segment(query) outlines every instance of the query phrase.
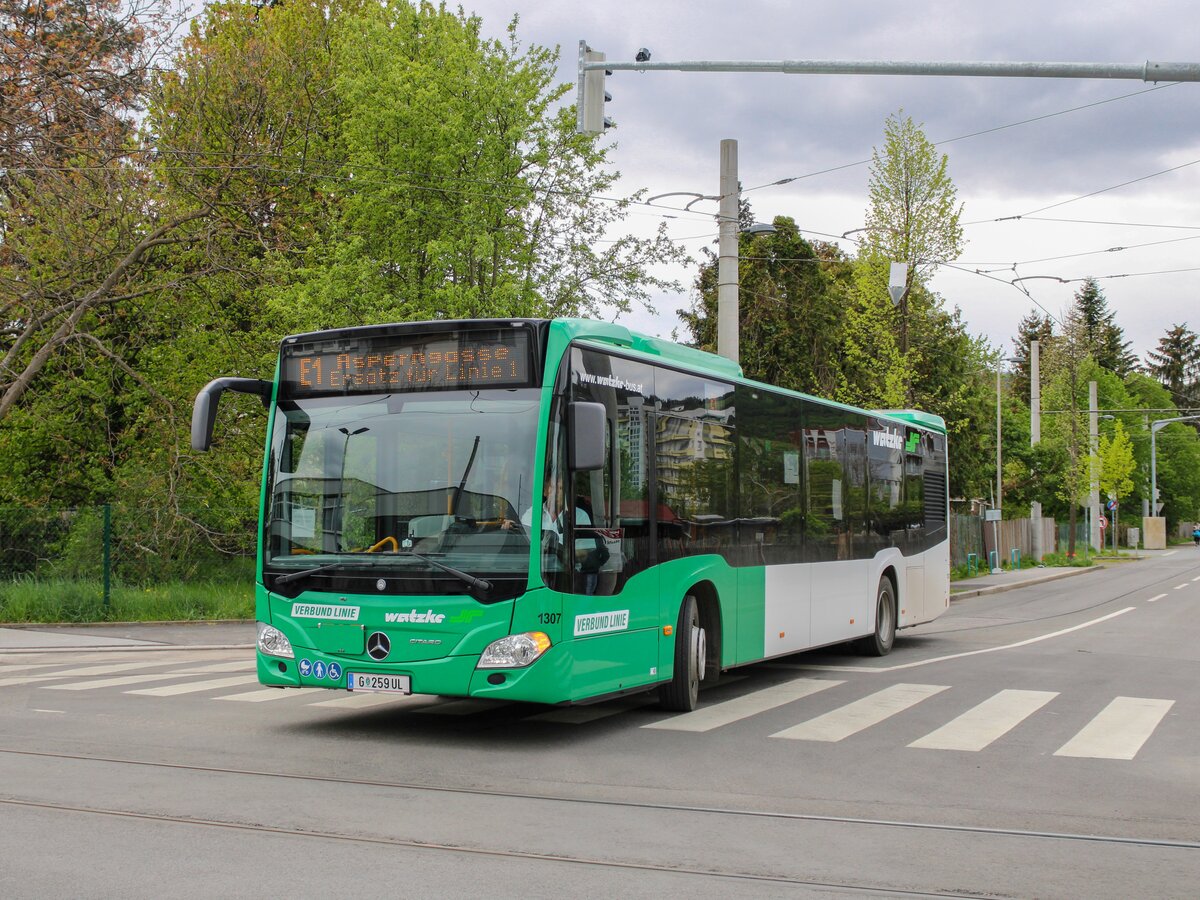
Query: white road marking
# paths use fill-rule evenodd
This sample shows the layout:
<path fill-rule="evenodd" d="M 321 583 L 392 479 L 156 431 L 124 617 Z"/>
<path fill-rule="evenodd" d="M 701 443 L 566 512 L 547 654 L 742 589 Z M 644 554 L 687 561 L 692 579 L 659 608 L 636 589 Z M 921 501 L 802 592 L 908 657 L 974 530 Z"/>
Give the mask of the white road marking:
<path fill-rule="evenodd" d="M 1147 602 L 1156 602 L 1157 600 L 1165 598 L 1167 595 L 1165 592 L 1154 597 L 1148 599 Z"/>
<path fill-rule="evenodd" d="M 839 680 L 831 680 L 800 678 L 727 701 L 642 726 L 646 728 L 692 732 L 705 732 L 786 704 L 843 683 Z"/>
<path fill-rule="evenodd" d="M 1174 704 L 1173 700 L 1123 697 L 1117 697 L 1075 736 L 1056 752 L 1055 756 L 1132 760 Z"/>
<path fill-rule="evenodd" d="M 300 695 L 300 691 L 295 689 L 265 688 L 265 689 L 216 697 L 212 699 L 218 700 L 251 702 L 266 702 L 294 698 Z"/>
<path fill-rule="evenodd" d="M 161 660 L 156 662 L 123 663 L 103 665 L 64 670 L 53 673 L 42 673 L 35 675 L 0 679 L 0 687 L 12 685 L 35 683 L 43 681 L 67 678 L 84 677 L 130 671 L 160 666 L 164 664 Z"/>
<path fill-rule="evenodd" d="M 887 667 L 837 666 L 795 664 L 767 664 L 773 668 L 827 671 L 838 672 L 858 672 L 878 674 L 898 671 L 971 656 L 1008 650 L 1030 645 L 1089 627 L 1135 610 L 1137 607 L 1127 607 L 1110 614 L 1054 632 L 1010 644 L 969 651 Z"/>
<path fill-rule="evenodd" d="M 833 742 L 839 741 L 901 712 L 929 697 L 948 689 L 946 685 L 902 684 L 891 686 L 859 700 L 808 721 L 771 735 L 776 738 Z"/>
<path fill-rule="evenodd" d="M 1189 587 L 1188 583 L 1184 583 L 1174 587 L 1174 590 L 1180 590 L 1185 589 Z"/>
<path fill-rule="evenodd" d="M 933 732 L 907 745 L 914 748 L 972 751 L 980 751 L 1015 727 L 1055 697 L 1057 692 L 1032 691 L 1007 689 L 999 692 Z"/>
<path fill-rule="evenodd" d="M 165 673 L 134 675 L 65 684 L 42 685 L 43 689 L 77 691 L 95 690 L 110 687 L 115 687 L 133 684 L 142 684 L 155 681 L 176 680 L 183 676 L 178 672 Z"/>
<path fill-rule="evenodd" d="M 173 696 L 247 684 L 258 683 L 257 675 L 244 675 L 196 682 L 187 682 L 171 685 L 127 691 L 124 693 L 162 697 Z"/>

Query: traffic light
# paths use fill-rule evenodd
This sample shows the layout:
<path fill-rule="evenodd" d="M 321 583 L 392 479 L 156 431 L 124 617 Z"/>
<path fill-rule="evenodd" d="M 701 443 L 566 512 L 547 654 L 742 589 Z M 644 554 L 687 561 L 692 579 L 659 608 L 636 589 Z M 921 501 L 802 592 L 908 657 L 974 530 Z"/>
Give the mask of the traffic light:
<path fill-rule="evenodd" d="M 604 115 L 604 104 L 612 99 L 610 94 L 605 90 L 606 76 L 612 74 L 611 70 L 603 69 L 584 69 L 582 64 L 603 62 L 606 54 L 590 49 L 584 40 L 579 42 L 579 72 L 577 96 L 577 131 L 581 133 L 602 133 L 605 129 L 615 126 L 613 122 Z"/>

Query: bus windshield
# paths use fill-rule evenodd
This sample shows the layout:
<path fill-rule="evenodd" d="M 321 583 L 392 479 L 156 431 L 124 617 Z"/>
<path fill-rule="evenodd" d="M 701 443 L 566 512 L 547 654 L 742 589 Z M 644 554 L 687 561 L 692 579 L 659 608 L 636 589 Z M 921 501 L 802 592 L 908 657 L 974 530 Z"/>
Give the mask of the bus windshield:
<path fill-rule="evenodd" d="M 440 571 L 428 561 L 432 559 L 478 577 L 515 578 L 527 574 L 531 547 L 521 515 L 529 510 L 539 394 L 535 389 L 453 390 L 428 393 L 361 394 L 280 400 L 272 437 L 265 561 L 267 571 L 283 578 L 306 570 L 344 571 L 399 580 L 398 591 L 417 593 Z"/>

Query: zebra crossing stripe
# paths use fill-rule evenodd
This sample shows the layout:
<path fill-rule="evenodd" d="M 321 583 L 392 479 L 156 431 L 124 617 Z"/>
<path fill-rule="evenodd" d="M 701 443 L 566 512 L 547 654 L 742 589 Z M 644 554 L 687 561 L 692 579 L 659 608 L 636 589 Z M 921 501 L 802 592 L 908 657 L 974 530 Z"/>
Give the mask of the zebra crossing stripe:
<path fill-rule="evenodd" d="M 161 661 L 149 662 L 125 663 L 92 666 L 65 670 L 53 673 L 45 673 L 16 677 L 11 677 L 0 679 L 0 687 L 34 683 L 65 678 L 85 677 L 144 669 L 164 665 Z"/>
<path fill-rule="evenodd" d="M 902 683 L 894 685 L 818 717 L 771 735 L 771 737 L 798 740 L 836 742 L 887 719 L 934 695 L 948 689 L 950 686 Z"/>
<path fill-rule="evenodd" d="M 300 691 L 277 688 L 267 688 L 262 690 L 243 692 L 215 697 L 214 700 L 251 702 L 257 703 L 294 698 L 299 695 Z"/>
<path fill-rule="evenodd" d="M 163 697 L 180 695 L 208 690 L 224 688 L 247 684 L 258 683 L 257 675 L 243 675 L 226 678 L 194 682 L 185 682 L 171 685 L 127 691 L 125 693 L 132 694 Z"/>
<path fill-rule="evenodd" d="M 1174 704 L 1174 700 L 1124 697 L 1117 697 L 1066 744 L 1055 752 L 1055 756 L 1132 760 Z"/>
<path fill-rule="evenodd" d="M 164 673 L 133 675 L 64 684 L 42 685 L 44 689 L 54 690 L 77 691 L 96 690 L 104 688 L 146 683 L 150 682 L 177 679 L 184 676 L 179 671 L 170 673 Z"/>
<path fill-rule="evenodd" d="M 972 751 L 980 751 L 1015 727 L 1059 694 L 1056 692 L 1013 690 L 1002 690 L 940 728 L 908 745 L 913 748 Z"/>
<path fill-rule="evenodd" d="M 800 678 L 724 702 L 642 726 L 644 728 L 693 732 L 705 732 L 786 704 L 843 683 L 839 680 Z"/>

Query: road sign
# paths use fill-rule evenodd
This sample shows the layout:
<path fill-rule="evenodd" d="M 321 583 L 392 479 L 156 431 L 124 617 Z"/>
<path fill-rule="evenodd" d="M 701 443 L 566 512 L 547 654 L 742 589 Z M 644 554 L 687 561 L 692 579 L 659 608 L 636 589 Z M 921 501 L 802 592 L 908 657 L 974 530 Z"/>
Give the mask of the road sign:
<path fill-rule="evenodd" d="M 1099 526 L 1102 530 L 1107 528 L 1108 524 L 1108 520 L 1105 516 L 1101 515 L 1099 518 Z"/>
<path fill-rule="evenodd" d="M 1110 511 L 1116 509 L 1118 504 L 1116 500 L 1111 500 L 1107 501 L 1106 508 Z"/>

